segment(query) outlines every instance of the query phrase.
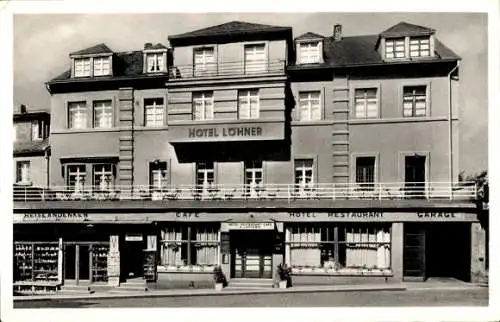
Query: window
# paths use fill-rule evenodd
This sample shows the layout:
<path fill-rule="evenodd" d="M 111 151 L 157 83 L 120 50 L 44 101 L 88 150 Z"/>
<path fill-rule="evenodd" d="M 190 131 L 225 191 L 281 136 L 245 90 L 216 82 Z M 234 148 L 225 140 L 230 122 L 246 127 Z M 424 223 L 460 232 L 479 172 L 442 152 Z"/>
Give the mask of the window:
<path fill-rule="evenodd" d="M 245 73 L 257 73 L 262 72 L 266 70 L 266 59 L 265 44 L 255 44 L 251 45 L 245 45 L 244 49 L 244 53 Z"/>
<path fill-rule="evenodd" d="M 217 265 L 219 256 L 218 247 L 220 243 L 219 236 L 219 224 L 204 223 L 197 225 L 191 225 L 181 224 L 171 225 L 161 230 L 161 265 L 176 268 L 180 266 L 195 265 Z"/>
<path fill-rule="evenodd" d="M 392 39 L 386 39 L 385 42 L 385 50 L 386 58 L 403 58 L 406 56 L 405 53 L 405 39 L 403 38 L 396 38 Z"/>
<path fill-rule="evenodd" d="M 286 254 L 292 267 L 318 267 L 342 271 L 342 269 L 390 269 L 390 226 L 386 224 L 369 224 L 365 225 L 353 224 L 326 225 L 304 224 L 296 224 L 286 228 L 290 231 L 289 238 L 286 243 L 290 245 L 290 252 Z"/>
<path fill-rule="evenodd" d="M 407 86 L 403 88 L 403 113 L 404 117 L 412 117 L 425 116 L 427 112 L 427 103 L 427 99 L 426 86 Z"/>
<path fill-rule="evenodd" d="M 168 184 L 167 169 L 167 163 L 165 162 L 151 162 L 149 165 L 150 172 L 149 176 L 149 180 L 151 189 L 161 190 L 166 188 L 167 184 Z"/>
<path fill-rule="evenodd" d="M 74 76 L 77 77 L 87 77 L 91 76 L 91 59 L 89 58 L 82 58 L 78 59 L 74 59 Z"/>
<path fill-rule="evenodd" d="M 411 37 L 410 40 L 410 57 L 426 57 L 430 56 L 430 38 L 428 37 Z"/>
<path fill-rule="evenodd" d="M 245 182 L 247 186 L 247 192 L 250 197 L 257 197 L 259 192 L 259 188 L 260 188 L 263 182 L 263 172 L 262 161 L 245 161 Z"/>
<path fill-rule="evenodd" d="M 320 120 L 321 118 L 320 91 L 315 91 L 311 92 L 299 92 L 299 117 L 300 121 L 307 121 Z"/>
<path fill-rule="evenodd" d="M 16 170 L 17 168 L 16 175 L 16 183 L 21 184 L 26 184 L 31 183 L 31 165 L 30 161 L 18 161 L 16 164 Z"/>
<path fill-rule="evenodd" d="M 94 128 L 110 128 L 113 126 L 112 117 L 112 105 L 111 101 L 102 101 L 98 102 L 94 102 Z"/>
<path fill-rule="evenodd" d="M 82 192 L 85 184 L 86 172 L 85 165 L 68 165 L 67 168 L 67 186 L 72 190 L 78 193 Z"/>
<path fill-rule="evenodd" d="M 95 190 L 102 191 L 108 191 L 112 188 L 114 181 L 114 164 L 93 164 L 93 185 Z"/>
<path fill-rule="evenodd" d="M 320 44 L 319 41 L 317 41 L 313 42 L 299 43 L 300 57 L 300 64 L 319 63 L 320 61 Z"/>
<path fill-rule="evenodd" d="M 93 57 L 94 72 L 94 76 L 99 76 L 110 75 L 110 58 L 108 57 L 95 57 L 94 59 Z"/>
<path fill-rule="evenodd" d="M 363 190 L 374 190 L 375 174 L 375 163 L 376 157 L 356 157 L 356 182 L 359 187 Z"/>
<path fill-rule="evenodd" d="M 355 114 L 356 118 L 366 119 L 367 118 L 377 118 L 378 116 L 377 88 L 371 88 L 369 89 L 355 89 Z"/>
<path fill-rule="evenodd" d="M 194 120 L 213 120 L 213 110 L 214 106 L 213 99 L 213 92 L 200 92 L 196 93 L 193 93 L 193 98 Z"/>
<path fill-rule="evenodd" d="M 216 74 L 217 66 L 216 62 L 215 51 L 213 47 L 204 47 L 200 48 L 194 48 L 194 76 L 207 76 Z"/>
<path fill-rule="evenodd" d="M 152 73 L 157 72 L 161 72 L 165 70 L 164 53 L 148 53 L 147 55 L 146 53 L 147 68 L 147 72 Z"/>
<path fill-rule="evenodd" d="M 69 103 L 68 112 L 68 120 L 69 122 L 68 127 L 71 129 L 82 129 L 87 128 L 87 110 L 85 102 L 75 102 L 73 103 Z"/>
<path fill-rule="evenodd" d="M 259 117 L 259 90 L 238 90 L 238 119 L 254 119 Z"/>
<path fill-rule="evenodd" d="M 163 98 L 156 98 L 152 99 L 144 99 L 145 121 L 145 127 L 156 127 L 164 125 L 164 102 Z"/>
<path fill-rule="evenodd" d="M 34 120 L 36 121 L 32 121 L 31 125 L 32 135 L 32 140 L 36 141 L 39 140 L 43 140 L 44 138 L 44 126 L 43 122 L 39 120 Z"/>
<path fill-rule="evenodd" d="M 300 195 L 307 193 L 312 189 L 313 181 L 313 165 L 314 163 L 312 159 L 296 159 L 295 162 L 295 181 L 296 189 Z"/>
<path fill-rule="evenodd" d="M 214 183 L 214 162 L 197 162 L 196 165 L 196 182 L 198 189 L 200 193 L 204 194 L 208 193 L 210 188 Z"/>

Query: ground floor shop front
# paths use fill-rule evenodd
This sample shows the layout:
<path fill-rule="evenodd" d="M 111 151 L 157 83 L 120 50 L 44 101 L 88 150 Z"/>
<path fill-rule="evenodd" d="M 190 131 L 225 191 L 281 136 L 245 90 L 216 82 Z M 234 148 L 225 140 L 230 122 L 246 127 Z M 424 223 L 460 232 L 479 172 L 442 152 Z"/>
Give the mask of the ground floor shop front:
<path fill-rule="evenodd" d="M 275 277 L 278 264 L 287 264 L 291 269 L 295 280 L 305 284 L 331 283 L 355 278 L 368 280 L 425 280 L 430 277 L 451 277 L 470 282 L 484 267 L 486 244 L 484 231 L 474 213 L 460 212 L 343 212 L 288 212 L 194 213 L 122 214 L 113 213 L 114 221 L 105 221 L 109 214 L 88 213 L 77 216 L 46 214 L 19 214 L 14 225 L 14 281 L 53 281 L 61 284 L 76 283 L 104 283 L 117 286 L 131 279 L 142 279 L 158 285 L 192 286 L 196 284 L 211 284 L 213 268 L 220 265 L 229 279 L 250 278 L 271 279 Z"/>

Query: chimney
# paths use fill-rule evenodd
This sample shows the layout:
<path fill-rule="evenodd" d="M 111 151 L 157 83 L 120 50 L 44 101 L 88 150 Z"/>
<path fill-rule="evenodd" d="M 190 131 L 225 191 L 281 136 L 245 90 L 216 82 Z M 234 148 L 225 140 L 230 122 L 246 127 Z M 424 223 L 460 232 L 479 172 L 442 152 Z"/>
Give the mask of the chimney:
<path fill-rule="evenodd" d="M 342 25 L 340 24 L 335 24 L 333 30 L 333 37 L 334 41 L 338 41 L 342 39 Z"/>
<path fill-rule="evenodd" d="M 26 106 L 23 104 L 21 104 L 19 109 L 22 114 L 26 113 Z"/>
<path fill-rule="evenodd" d="M 152 47 L 152 43 L 145 43 L 144 46 L 145 51 L 146 50 Z"/>

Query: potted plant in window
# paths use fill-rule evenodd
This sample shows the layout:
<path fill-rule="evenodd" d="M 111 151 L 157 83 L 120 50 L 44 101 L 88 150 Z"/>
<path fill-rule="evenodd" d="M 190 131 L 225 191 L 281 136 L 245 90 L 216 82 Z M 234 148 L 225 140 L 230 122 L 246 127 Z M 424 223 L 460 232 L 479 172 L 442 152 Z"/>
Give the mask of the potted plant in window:
<path fill-rule="evenodd" d="M 277 272 L 279 280 L 279 289 L 284 288 L 291 287 L 291 268 L 286 265 L 287 264 L 283 265 L 280 263 L 277 267 Z"/>
<path fill-rule="evenodd" d="M 215 288 L 217 291 L 221 291 L 224 287 L 226 287 L 228 283 L 225 275 L 220 266 L 216 266 L 214 269 L 213 274 L 213 276 L 215 284 Z"/>

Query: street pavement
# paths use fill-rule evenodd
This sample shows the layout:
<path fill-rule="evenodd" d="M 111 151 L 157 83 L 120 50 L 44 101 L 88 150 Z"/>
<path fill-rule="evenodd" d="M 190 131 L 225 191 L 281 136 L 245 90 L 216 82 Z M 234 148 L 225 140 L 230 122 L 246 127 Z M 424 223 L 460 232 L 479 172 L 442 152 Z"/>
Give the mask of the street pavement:
<path fill-rule="evenodd" d="M 488 306 L 488 288 L 484 287 L 459 289 L 447 288 L 422 288 L 418 289 L 396 290 L 335 292 L 321 291 L 323 292 L 293 293 L 253 294 L 209 295 L 191 296 L 128 298 L 65 299 L 53 299 L 41 301 L 14 301 L 14 308 L 142 308 L 153 307 L 157 308 L 168 307 L 273 307 L 377 307 L 430 306 L 434 307 L 445 306 Z"/>

